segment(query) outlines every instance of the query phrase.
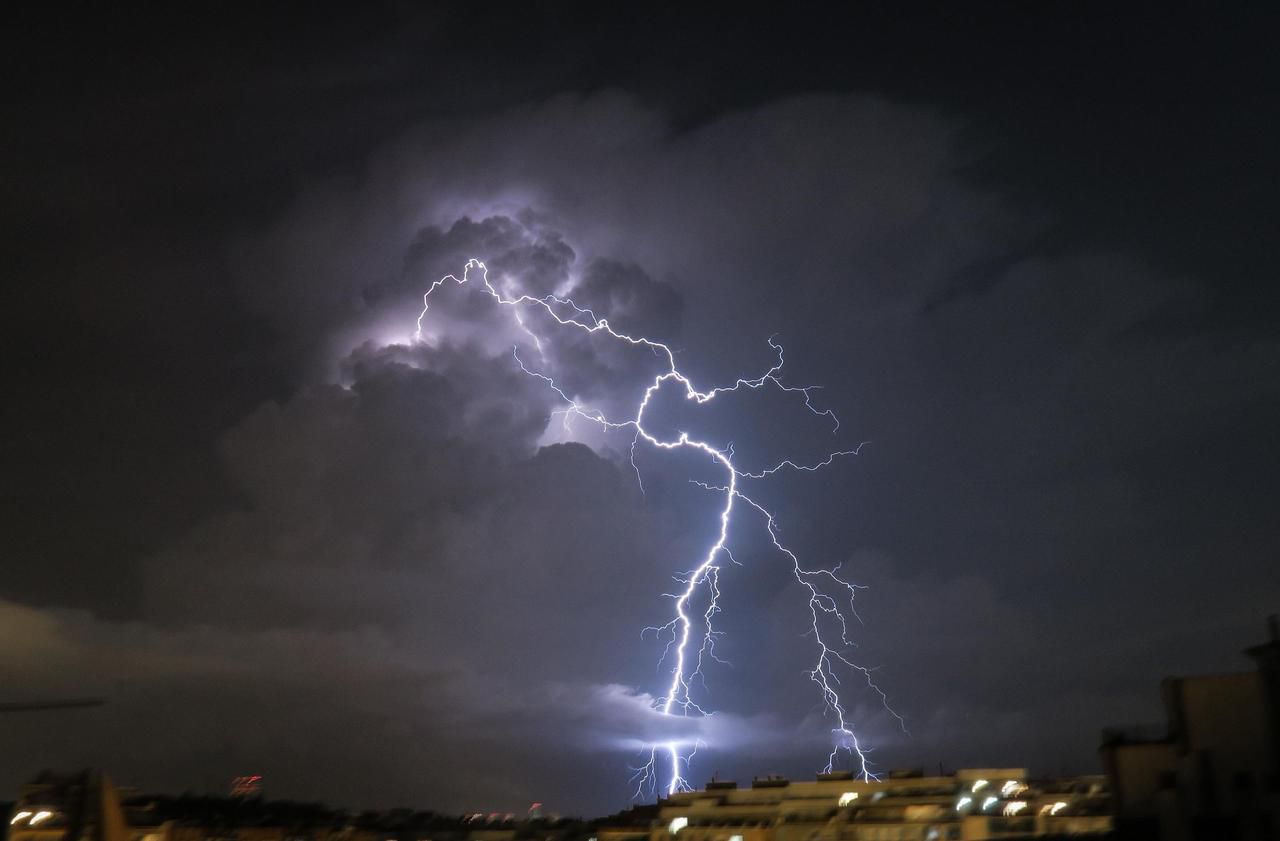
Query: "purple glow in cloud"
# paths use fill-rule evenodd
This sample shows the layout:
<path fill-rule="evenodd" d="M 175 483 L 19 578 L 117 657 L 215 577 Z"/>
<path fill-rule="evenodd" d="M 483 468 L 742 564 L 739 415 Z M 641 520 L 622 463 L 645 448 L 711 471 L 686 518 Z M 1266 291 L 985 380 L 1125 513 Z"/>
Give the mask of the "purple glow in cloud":
<path fill-rule="evenodd" d="M 856 759 L 860 774 L 869 780 L 873 775 L 866 750 L 854 732 L 839 691 L 838 664 L 862 676 L 889 710 L 887 696 L 875 683 L 869 669 L 852 661 L 843 652 L 850 647 L 849 624 L 856 616 L 853 602 L 858 587 L 838 576 L 837 569 L 806 569 L 780 540 L 774 515 L 739 489 L 740 480 L 762 480 L 784 469 L 814 471 L 830 465 L 836 458 L 857 454 L 858 449 L 834 451 L 813 465 L 801 465 L 789 459 L 757 472 L 738 469 L 732 447 L 720 449 L 683 431 L 664 437 L 646 426 L 645 415 L 655 397 L 666 387 L 676 388 L 686 401 L 702 405 L 730 392 L 768 387 L 800 396 L 808 412 L 831 420 L 835 432 L 840 423 L 832 411 L 820 409 L 811 402 L 815 386 L 796 387 L 782 382 L 783 348 L 772 339 L 768 342 L 777 354 L 777 363 L 757 377 L 736 379 L 732 384 L 701 391 L 678 369 L 672 349 L 660 341 L 616 331 L 605 318 L 561 295 L 503 294 L 490 281 L 486 264 L 474 258 L 467 262 L 461 278 L 450 274 L 434 282 L 426 292 L 415 335 L 421 342 L 433 294 L 445 284 L 478 284 L 494 303 L 509 310 L 515 326 L 544 363 L 551 338 L 534 329 L 538 322 L 607 338 L 653 355 L 661 367 L 637 397 L 633 416 L 620 420 L 583 403 L 563 389 L 552 375 L 522 359 L 518 343 L 513 349 L 514 361 L 525 373 L 544 382 L 563 402 L 564 420 L 576 415 L 608 430 L 631 431 L 631 464 L 640 478 L 634 455 L 641 444 L 665 451 L 686 450 L 703 457 L 724 476 L 724 485 L 696 484 L 723 497 L 714 540 L 689 572 L 674 577 L 683 587 L 673 595 L 674 615 L 666 623 L 644 629 L 667 641 L 659 665 L 672 661 L 665 692 L 651 701 L 663 716 L 707 718 L 713 714 L 694 698 L 693 681 L 703 678 L 706 660 L 716 660 L 714 618 L 719 612 L 721 558 L 734 562 L 728 544 L 736 500 L 762 515 L 772 546 L 791 562 L 793 576 L 806 589 L 817 656 L 807 674 L 819 689 L 826 713 L 833 719 L 832 748 L 823 771 L 830 772 L 843 752 Z M 647 760 L 635 771 L 636 795 L 656 792 L 660 786 L 669 794 L 687 788 L 685 774 L 702 741 L 674 738 L 647 743 Z M 691 605 L 699 595 L 707 604 L 699 614 Z M 834 635 L 823 627 L 829 625 L 838 630 Z"/>

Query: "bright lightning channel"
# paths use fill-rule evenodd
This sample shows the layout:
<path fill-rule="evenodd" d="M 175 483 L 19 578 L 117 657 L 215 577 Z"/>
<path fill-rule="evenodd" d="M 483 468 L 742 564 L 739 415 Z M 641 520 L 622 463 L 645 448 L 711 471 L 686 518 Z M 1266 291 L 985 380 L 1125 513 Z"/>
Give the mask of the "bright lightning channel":
<path fill-rule="evenodd" d="M 785 360 L 782 346 L 770 338 L 768 343 L 778 356 L 775 364 L 757 378 L 739 378 L 732 384 L 700 392 L 678 368 L 670 346 L 642 336 L 634 337 L 614 330 L 606 319 L 562 296 L 505 296 L 489 282 L 487 266 L 477 258 L 467 261 L 461 278 L 450 274 L 434 282 L 424 294 L 415 337 L 420 340 L 432 293 L 450 281 L 458 285 L 476 283 L 472 271 L 479 271 L 479 285 L 497 304 L 511 309 L 517 328 L 529 338 L 541 356 L 544 340 L 529 327 L 521 309 L 540 310 L 562 327 L 598 334 L 651 351 L 665 362 L 665 369 L 645 388 L 632 418 L 617 421 L 567 395 L 549 374 L 528 367 L 515 347 L 512 352 L 521 371 L 542 381 L 564 402 L 564 417 L 578 416 L 611 430 L 632 430 L 631 464 L 640 478 L 634 452 L 641 442 L 662 450 L 690 450 L 703 454 L 725 474 L 722 486 L 696 482 L 703 489 L 723 495 L 715 539 L 692 571 L 675 579 L 684 586 L 674 597 L 674 615 L 668 623 L 644 629 L 668 638 L 659 666 L 671 657 L 673 663 L 665 693 L 654 702 L 664 715 L 711 715 L 693 699 L 693 682 L 703 677 L 704 659 L 716 660 L 714 618 L 719 612 L 719 560 L 722 555 L 736 564 L 727 544 L 736 500 L 760 514 L 773 548 L 789 560 L 795 580 L 807 590 L 811 624 L 809 631 L 816 643 L 816 657 L 807 675 L 819 688 L 825 711 L 834 719 L 833 746 L 823 771 L 830 773 L 844 754 L 854 760 L 863 779 L 874 779 L 868 753 L 855 734 L 838 691 L 837 663 L 861 675 L 900 724 L 902 720 L 888 705 L 887 697 L 874 680 L 871 669 L 849 660 L 843 652 L 853 645 L 848 636 L 850 618 L 858 619 L 853 600 L 859 587 L 838 576 L 839 565 L 832 569 L 805 569 L 793 551 L 782 543 L 774 514 L 739 489 L 740 480 L 761 480 L 783 470 L 818 471 L 842 457 L 857 455 L 860 448 L 832 452 L 821 462 L 805 465 L 788 459 L 756 472 L 736 467 L 732 445 L 721 450 L 682 431 L 674 438 L 660 438 L 645 426 L 645 414 L 654 396 L 670 382 L 684 389 L 685 399 L 705 405 L 721 394 L 769 386 L 801 396 L 809 413 L 830 419 L 836 432 L 840 422 L 832 410 L 816 408 L 811 395 L 819 386 L 790 386 L 779 379 Z M 700 743 L 667 742 L 650 746 L 647 762 L 635 770 L 636 795 L 657 793 L 662 764 L 667 766 L 666 794 L 689 789 L 685 775 Z M 689 606 L 701 590 L 709 601 L 706 610 L 695 618 Z M 838 628 L 838 642 L 822 631 L 827 622 Z M 696 650 L 690 647 L 696 621 L 701 631 Z"/>

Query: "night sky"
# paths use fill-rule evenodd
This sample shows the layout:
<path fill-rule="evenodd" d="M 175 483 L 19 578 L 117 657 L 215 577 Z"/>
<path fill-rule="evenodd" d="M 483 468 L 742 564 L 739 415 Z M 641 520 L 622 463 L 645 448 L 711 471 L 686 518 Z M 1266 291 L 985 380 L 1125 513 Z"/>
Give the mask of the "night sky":
<path fill-rule="evenodd" d="M 854 679 L 846 684 L 852 720 L 878 767 L 1012 765 L 1043 773 L 1092 772 L 1101 727 L 1160 719 L 1157 681 L 1167 674 L 1238 669 L 1280 601 L 1280 533 L 1276 526 L 1280 384 L 1276 12 L 1103 4 L 865 4 L 838 14 L 823 5 L 666 11 L 646 6 L 368 3 L 338 13 L 301 3 L 265 10 L 59 9 L 7 20 L 0 35 L 5 397 L 0 403 L 0 702 L 98 695 L 104 707 L 0 716 L 0 799 L 41 768 L 103 767 L 118 782 L 161 791 L 223 791 L 234 774 L 263 773 L 268 794 L 352 806 L 521 811 L 534 799 L 556 812 L 598 814 L 626 806 L 637 739 L 660 737 L 648 704 L 662 686 L 661 643 L 639 631 L 670 616 L 671 573 L 690 569 L 709 540 L 717 500 L 687 480 L 715 478 L 692 460 L 640 452 L 643 492 L 619 442 L 577 423 L 565 434 L 554 394 L 515 366 L 509 336 L 473 295 L 442 298 L 428 344 L 411 343 L 425 288 L 476 256 L 537 295 L 567 287 L 616 324 L 669 342 L 683 371 L 709 387 L 771 366 L 770 336 L 786 347 L 788 382 L 825 385 L 814 401 L 840 416 L 840 432 L 782 392 L 752 394 L 704 411 L 670 409 L 667 424 L 689 424 L 754 468 L 867 444 L 818 474 L 784 474 L 758 488 L 797 554 L 863 584 L 852 636 L 909 733 Z M 830 726 L 811 682 L 803 598 L 755 519 L 742 519 L 722 578 L 724 634 L 702 698 L 716 712 L 690 778 L 812 775 L 825 762 Z M 614 411 L 636 395 L 633 359 L 578 345 L 556 351 L 577 396 Z"/>

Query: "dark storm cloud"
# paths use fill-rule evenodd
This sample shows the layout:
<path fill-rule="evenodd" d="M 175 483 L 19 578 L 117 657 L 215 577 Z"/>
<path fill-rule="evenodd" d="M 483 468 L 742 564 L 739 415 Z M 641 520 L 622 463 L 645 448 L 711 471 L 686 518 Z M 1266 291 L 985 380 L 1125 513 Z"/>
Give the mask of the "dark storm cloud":
<path fill-rule="evenodd" d="M 430 122 L 380 151 L 361 175 L 312 185 L 267 230 L 240 238 L 232 250 L 237 287 L 254 312 L 275 326 L 310 385 L 255 409 L 222 435 L 220 453 L 238 505 L 209 515 L 143 565 L 144 616 L 129 624 L 5 605 L 9 666 L 33 687 L 61 690 L 65 673 L 126 682 L 102 716 L 150 718 L 223 775 L 263 767 L 289 791 L 378 804 L 394 796 L 440 808 L 515 807 L 529 797 L 596 812 L 622 799 L 631 742 L 658 732 L 649 708 L 661 645 L 638 630 L 664 617 L 663 591 L 705 543 L 706 497 L 686 488 L 689 465 L 642 455 L 647 497 L 611 442 L 581 425 L 564 433 L 553 394 L 516 368 L 510 347 L 527 341 L 475 290 L 445 286 L 427 321 L 428 344 L 408 346 L 425 288 L 472 256 L 487 260 L 498 288 L 541 294 L 568 289 L 619 325 L 666 338 L 703 385 L 773 364 L 765 337 L 778 332 L 798 381 L 819 383 L 845 425 L 834 438 L 792 403 L 782 416 L 758 394 L 713 417 L 745 458 L 810 457 L 869 438 L 862 456 L 818 476 L 785 476 L 759 491 L 802 556 L 873 585 L 860 599 L 859 660 L 873 666 L 912 733 L 907 737 L 868 691 L 851 691 L 854 720 L 887 763 L 1089 763 L 1100 724 L 1148 715 L 1158 674 L 1220 661 L 1222 649 L 1247 642 L 1273 579 L 1266 498 L 1249 491 L 1276 452 L 1263 418 L 1276 399 L 1277 342 L 1203 326 L 1176 330 L 1212 297 L 1202 278 L 1173 276 L 1130 253 L 1042 248 L 1052 215 L 974 184 L 959 122 L 934 110 L 857 96 L 798 96 L 721 115 L 689 131 L 623 94 L 567 96 L 479 118 Z M 760 524 L 742 520 L 724 586 L 727 667 L 709 677 L 711 705 L 724 714 L 702 724 L 718 770 L 743 777 L 774 770 L 807 773 L 820 764 L 826 727 L 805 674 L 804 609 L 777 558 L 759 548 Z M 571 334 L 544 359 L 574 396 L 625 411 L 647 364 L 597 339 Z M 189 767 L 162 751 L 123 761 L 101 741 L 102 764 L 147 785 L 164 785 Z M 17 763 L 73 755 L 74 724 L 56 752 L 32 740 L 14 751 Z"/>
<path fill-rule="evenodd" d="M 440 573 L 432 564 L 439 522 L 465 515 L 504 489 L 503 469 L 513 458 L 529 456 L 549 417 L 547 395 L 519 371 L 458 349 L 440 349 L 429 354 L 394 349 L 387 351 L 360 350 L 354 356 L 351 388 L 320 385 L 281 405 L 265 405 L 229 432 L 222 447 L 229 474 L 244 497 L 244 508 L 203 524 L 182 546 L 155 559 L 147 588 L 153 616 L 233 619 L 244 611 L 266 610 L 263 622 L 297 621 L 296 612 L 319 600 L 305 615 L 317 621 L 385 615 L 376 600 L 413 598 L 405 587 L 356 588 L 357 580 L 375 574 L 429 577 Z M 245 593 L 273 594 L 269 600 L 244 599 Z"/>
<path fill-rule="evenodd" d="M 680 334 L 680 321 L 684 303 L 679 294 L 668 284 L 653 280 L 639 265 L 598 258 L 587 266 L 579 283 L 571 291 L 575 303 L 607 316 L 610 324 L 622 333 L 660 337 L 670 341 Z"/>
<path fill-rule="evenodd" d="M 540 797 L 535 780 L 494 773 L 476 754 L 515 759 L 525 774 L 548 773 L 566 749 L 585 757 L 626 755 L 636 748 L 636 739 L 655 738 L 661 729 L 650 698 L 620 686 L 556 681 L 535 684 L 480 674 L 461 663 L 442 669 L 417 645 L 406 645 L 374 629 L 243 632 L 208 626 L 164 630 L 127 623 L 107 623 L 75 611 L 41 612 L 0 601 L 0 664 L 31 693 L 108 692 L 117 710 L 101 708 L 70 719 L 56 733 L 34 728 L 15 733 L 7 749 L 28 759 L 73 752 L 102 767 L 117 766 L 119 730 L 130 734 L 132 768 L 116 772 L 138 781 L 174 774 L 195 786 L 214 785 L 248 766 L 276 780 L 275 795 L 299 797 L 332 786 L 336 775 L 346 795 L 367 803 L 412 803 L 425 796 L 448 797 L 461 810 Z M 777 732 L 764 720 L 745 722 L 726 717 L 716 722 L 687 722 L 687 738 L 750 734 L 757 741 Z M 591 795 L 617 800 L 616 795 L 598 787 Z M 199 777 L 192 776 L 191 761 L 199 763 Z"/>

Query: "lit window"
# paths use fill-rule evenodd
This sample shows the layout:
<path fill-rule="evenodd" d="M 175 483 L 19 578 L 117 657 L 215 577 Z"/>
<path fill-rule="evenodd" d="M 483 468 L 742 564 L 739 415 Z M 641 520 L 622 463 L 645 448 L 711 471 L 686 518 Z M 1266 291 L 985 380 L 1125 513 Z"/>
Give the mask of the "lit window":
<path fill-rule="evenodd" d="M 980 791 L 984 788 L 989 785 L 989 781 L 984 779 L 979 779 L 973 783 L 972 787 L 971 792 L 976 793 Z"/>
<path fill-rule="evenodd" d="M 743 841 L 743 835 L 732 835 L 729 837 L 729 841 Z"/>
<path fill-rule="evenodd" d="M 956 808 L 957 811 L 961 811 L 972 803 L 972 798 L 968 796 L 963 796 L 957 801 Z"/>
<path fill-rule="evenodd" d="M 27 811 L 21 811 L 16 813 L 11 820 L 11 825 L 15 825 L 31 816 L 33 812 Z"/>
<path fill-rule="evenodd" d="M 29 822 L 29 826 L 34 826 L 42 822 L 52 816 L 53 812 L 41 810 L 41 811 L 36 812 Z"/>
<path fill-rule="evenodd" d="M 986 811 L 999 800 L 994 796 L 989 796 L 983 801 L 982 808 L 983 811 Z"/>
<path fill-rule="evenodd" d="M 838 807 L 846 807 L 858 799 L 859 795 L 857 792 L 845 792 L 840 797 L 838 803 Z"/>
<path fill-rule="evenodd" d="M 1006 803 L 1003 809 L 1003 815 L 1008 817 L 1015 816 L 1027 808 L 1027 804 L 1025 801 L 1011 801 Z"/>
<path fill-rule="evenodd" d="M 681 816 L 672 819 L 669 824 L 669 831 L 673 836 L 681 830 L 685 828 L 689 825 L 689 818 Z"/>
<path fill-rule="evenodd" d="M 1008 780 L 1001 786 L 1001 795 L 1006 798 L 1022 793 L 1020 792 L 1026 791 L 1028 787 L 1024 784 L 1018 781 L 1012 780 Z"/>

